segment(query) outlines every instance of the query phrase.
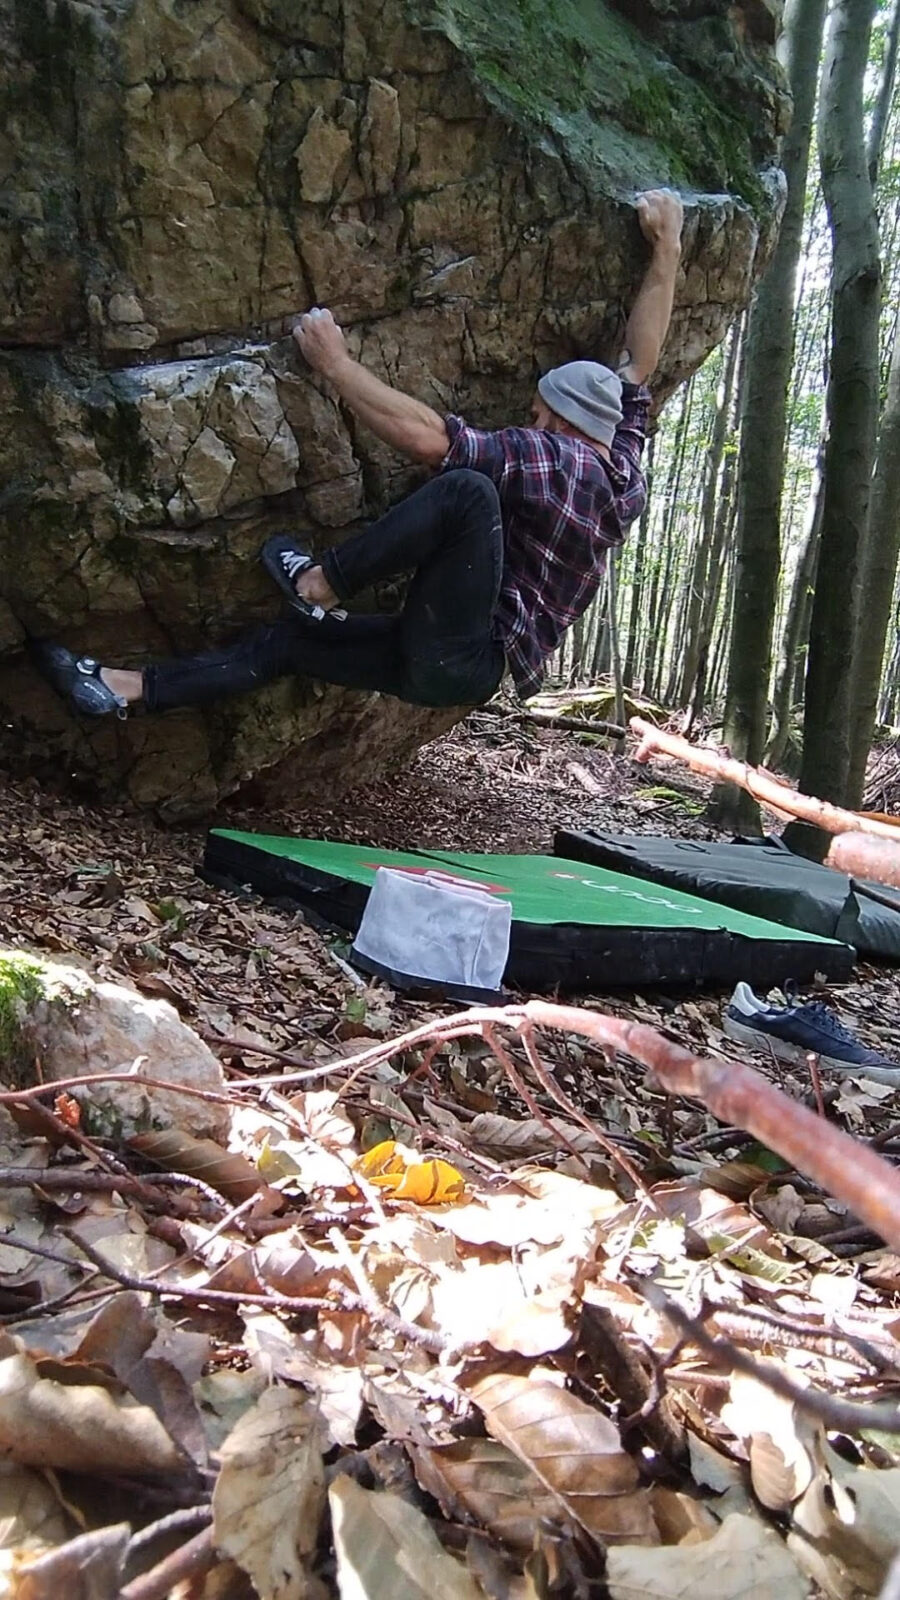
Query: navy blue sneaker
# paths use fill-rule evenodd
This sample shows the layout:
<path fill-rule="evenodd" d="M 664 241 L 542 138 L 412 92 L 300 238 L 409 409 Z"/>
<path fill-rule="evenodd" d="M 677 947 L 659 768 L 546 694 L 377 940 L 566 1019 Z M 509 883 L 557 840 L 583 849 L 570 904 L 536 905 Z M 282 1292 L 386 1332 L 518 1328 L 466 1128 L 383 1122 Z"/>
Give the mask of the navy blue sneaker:
<path fill-rule="evenodd" d="M 310 621 L 320 622 L 327 616 L 339 621 L 346 620 L 346 610 L 335 608 L 328 611 L 320 605 L 306 601 L 296 590 L 296 580 L 301 574 L 318 564 L 312 554 L 294 540 L 285 535 L 273 535 L 262 546 L 259 557 L 261 564 L 295 609 Z"/>
<path fill-rule="evenodd" d="M 821 1001 L 772 1006 L 759 999 L 747 983 L 738 982 L 723 1018 L 724 1031 L 728 1037 L 788 1062 L 803 1063 L 809 1054 L 815 1054 L 821 1067 L 900 1086 L 900 1064 L 862 1045 L 841 1022 L 835 1012 Z"/>
<path fill-rule="evenodd" d="M 100 676 L 101 664 L 89 656 L 78 656 L 61 645 L 45 641 L 36 640 L 31 643 L 30 652 L 37 668 L 59 694 L 81 713 L 91 716 L 101 716 L 114 713 L 121 719 L 127 718 L 128 702 L 108 688 Z"/>

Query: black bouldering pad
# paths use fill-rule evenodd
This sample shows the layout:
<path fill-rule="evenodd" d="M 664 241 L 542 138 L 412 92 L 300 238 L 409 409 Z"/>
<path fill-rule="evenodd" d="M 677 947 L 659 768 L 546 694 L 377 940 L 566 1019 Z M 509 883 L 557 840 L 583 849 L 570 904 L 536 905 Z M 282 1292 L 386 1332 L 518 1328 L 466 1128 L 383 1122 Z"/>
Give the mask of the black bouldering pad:
<path fill-rule="evenodd" d="M 594 829 L 557 832 L 554 844 L 555 854 L 650 880 L 666 888 L 682 890 L 753 915 L 770 918 L 791 927 L 851 944 L 861 955 L 900 960 L 900 894 L 875 884 L 868 884 L 791 853 L 781 841 L 771 838 L 730 842 L 682 840 L 659 836 L 617 835 Z"/>
<path fill-rule="evenodd" d="M 661 890 L 659 886 L 600 866 L 569 866 L 551 856 L 470 854 L 438 851 L 410 853 L 304 839 L 215 829 L 208 834 L 201 872 L 214 883 L 250 887 L 263 895 L 293 903 L 352 936 L 356 932 L 377 867 L 388 866 L 416 873 L 437 871 L 487 888 L 511 902 L 513 919 L 505 984 L 545 993 L 653 985 L 731 985 L 740 978 L 767 987 L 790 978 L 802 983 L 818 972 L 837 979 L 848 975 L 854 952 L 840 941 L 798 932 L 678 890 Z"/>

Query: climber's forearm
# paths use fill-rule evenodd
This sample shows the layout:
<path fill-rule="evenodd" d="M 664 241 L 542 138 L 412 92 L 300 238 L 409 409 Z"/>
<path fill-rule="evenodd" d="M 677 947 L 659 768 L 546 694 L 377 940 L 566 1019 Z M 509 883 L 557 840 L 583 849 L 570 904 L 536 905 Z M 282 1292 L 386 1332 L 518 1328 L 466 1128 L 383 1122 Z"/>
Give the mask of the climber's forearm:
<path fill-rule="evenodd" d="M 350 357 L 345 356 L 328 370 L 327 376 L 345 403 L 376 436 L 400 452 L 426 464 L 437 466 L 451 447 L 444 419 L 429 406 L 389 386 Z"/>
<path fill-rule="evenodd" d="M 626 325 L 623 349 L 616 367 L 619 376 L 628 382 L 643 383 L 656 368 L 669 326 L 673 304 L 676 277 L 680 260 L 680 242 L 670 239 L 658 243 Z"/>

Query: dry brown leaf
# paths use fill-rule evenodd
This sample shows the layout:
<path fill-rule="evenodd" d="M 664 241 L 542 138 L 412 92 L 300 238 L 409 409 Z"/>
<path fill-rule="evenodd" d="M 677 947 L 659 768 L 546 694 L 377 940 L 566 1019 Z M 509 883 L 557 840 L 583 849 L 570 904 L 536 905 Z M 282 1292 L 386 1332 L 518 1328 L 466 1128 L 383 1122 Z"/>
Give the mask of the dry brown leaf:
<path fill-rule="evenodd" d="M 482 1113 L 464 1123 L 426 1097 L 424 1104 L 426 1112 L 439 1130 L 462 1141 L 466 1146 L 497 1159 L 524 1159 L 557 1150 L 559 1146 L 549 1128 L 556 1129 L 579 1154 L 601 1154 L 601 1147 L 596 1138 L 573 1123 L 558 1117 L 549 1116 L 546 1123 L 532 1118 L 514 1119 L 490 1112 Z"/>
<path fill-rule="evenodd" d="M 416 1476 L 422 1488 L 436 1499 L 445 1515 L 455 1522 L 480 1523 L 491 1535 L 511 1549 L 526 1554 L 533 1549 L 538 1525 L 553 1525 L 571 1534 L 574 1525 L 568 1518 L 558 1497 L 547 1490 L 533 1472 L 505 1446 L 492 1439 L 464 1439 L 443 1449 L 426 1449 L 414 1446 L 411 1451 Z"/>
<path fill-rule="evenodd" d="M 729 1401 L 721 1408 L 721 1419 L 748 1447 L 753 1489 L 763 1505 L 774 1511 L 785 1511 L 807 1489 L 814 1475 L 817 1456 L 816 1440 L 820 1430 L 809 1418 L 798 1414 L 794 1404 L 749 1376 L 738 1374 L 731 1378 Z"/>
<path fill-rule="evenodd" d="M 119 1600 L 127 1544 L 132 1531 L 128 1523 L 108 1526 L 82 1534 L 56 1549 L 18 1567 L 9 1590 L 9 1600 L 79 1600 Z"/>
<path fill-rule="evenodd" d="M 240 1203 L 266 1186 L 258 1172 L 243 1156 L 228 1151 L 214 1141 L 196 1138 L 175 1128 L 135 1136 L 127 1141 L 128 1145 L 161 1168 L 197 1178 L 211 1186 L 234 1204 Z"/>
<path fill-rule="evenodd" d="M 663 1545 L 675 1545 L 696 1544 L 713 1536 L 720 1526 L 719 1521 L 704 1502 L 693 1497 L 662 1485 L 654 1485 L 649 1492 L 655 1522 Z"/>
<path fill-rule="evenodd" d="M 365 1490 L 344 1473 L 331 1484 L 329 1494 L 341 1600 L 483 1600 L 483 1592 L 465 1568 L 444 1550 L 422 1512 L 395 1493 Z"/>
<path fill-rule="evenodd" d="M 560 1500 L 568 1512 L 594 1537 L 605 1542 L 655 1543 L 657 1536 L 646 1491 L 640 1489 L 636 1465 L 623 1449 L 616 1426 L 601 1413 L 549 1380 L 509 1373 L 496 1373 L 473 1381 L 467 1388 L 482 1412 L 489 1432 L 523 1461 Z"/>
<path fill-rule="evenodd" d="M 618 1547 L 607 1552 L 607 1583 L 610 1600 L 777 1600 L 805 1600 L 809 1588 L 780 1537 L 756 1518 L 731 1514 L 712 1538 L 697 1544 L 653 1549 Z"/>
<path fill-rule="evenodd" d="M 40 1376 L 32 1356 L 15 1348 L 14 1341 L 5 1338 L 0 1363 L 0 1455 L 24 1465 L 74 1471 L 132 1474 L 181 1472 L 186 1461 L 148 1405 L 136 1404 L 129 1396 L 119 1397 L 95 1383 L 62 1383 Z"/>
<path fill-rule="evenodd" d="M 319 1421 L 314 1403 L 306 1395 L 284 1387 L 265 1390 L 254 1407 L 239 1420 L 221 1448 L 221 1468 L 213 1494 L 214 1535 L 216 1547 L 226 1552 L 248 1574 L 261 1600 L 305 1600 L 319 1589 L 306 1564 L 316 1546 L 324 1499 L 324 1473 L 319 1438 Z"/>
<path fill-rule="evenodd" d="M 880 1471 L 866 1467 L 855 1467 L 843 1461 L 829 1446 L 822 1447 L 826 1463 L 794 1509 L 793 1527 L 787 1542 L 798 1563 L 833 1600 L 857 1600 L 860 1595 L 878 1595 L 892 1560 L 900 1547 L 900 1467 Z"/>
<path fill-rule="evenodd" d="M 310 1090 L 291 1095 L 288 1102 L 302 1129 L 313 1140 L 328 1149 L 339 1152 L 352 1151 L 356 1140 L 356 1131 L 339 1100 L 338 1092 L 330 1090 Z"/>
<path fill-rule="evenodd" d="M 244 1317 L 245 1323 L 244 1344 L 254 1364 L 269 1380 L 278 1377 L 301 1383 L 314 1392 L 328 1445 L 354 1445 L 363 1403 L 364 1377 L 357 1362 L 348 1366 L 323 1358 L 318 1338 L 308 1343 L 300 1336 L 288 1332 L 281 1320 L 270 1313 L 254 1311 L 247 1307 Z"/>
<path fill-rule="evenodd" d="M 59 1546 L 68 1536 L 69 1528 L 58 1498 L 44 1474 L 11 1462 L 2 1462 L 0 1466 L 0 1549 L 15 1549 L 29 1558 L 45 1549 Z"/>

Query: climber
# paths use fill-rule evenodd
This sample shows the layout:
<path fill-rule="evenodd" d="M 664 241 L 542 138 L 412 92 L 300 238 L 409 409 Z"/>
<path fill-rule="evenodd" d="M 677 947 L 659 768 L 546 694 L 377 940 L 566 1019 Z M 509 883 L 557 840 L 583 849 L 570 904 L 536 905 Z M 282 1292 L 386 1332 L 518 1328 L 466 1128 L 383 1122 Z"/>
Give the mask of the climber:
<path fill-rule="evenodd" d="M 592 361 L 574 361 L 549 371 L 538 382 L 530 426 L 480 432 L 388 386 L 352 359 L 331 311 L 317 307 L 300 317 L 292 333 L 303 357 L 366 427 L 397 451 L 433 469 L 436 475 L 361 533 L 326 551 L 318 561 L 290 536 L 275 535 L 264 544 L 260 559 L 291 605 L 289 616 L 246 632 L 228 646 L 134 670 L 113 668 L 44 640 L 34 646 L 36 662 L 55 688 L 83 713 L 125 715 L 130 704 L 143 703 L 150 711 L 202 704 L 294 674 L 433 706 L 481 704 L 495 692 L 507 666 L 521 699 L 535 693 L 543 679 L 544 663 L 598 591 L 607 549 L 618 545 L 644 506 L 646 491 L 640 463 L 651 399 L 643 384 L 655 368 L 669 325 L 680 253 L 682 203 L 674 192 L 656 189 L 637 198 L 637 217 L 652 256 L 629 318 L 615 371 Z M 404 605 L 397 615 L 346 613 L 344 603 L 376 581 L 412 573 Z"/>

